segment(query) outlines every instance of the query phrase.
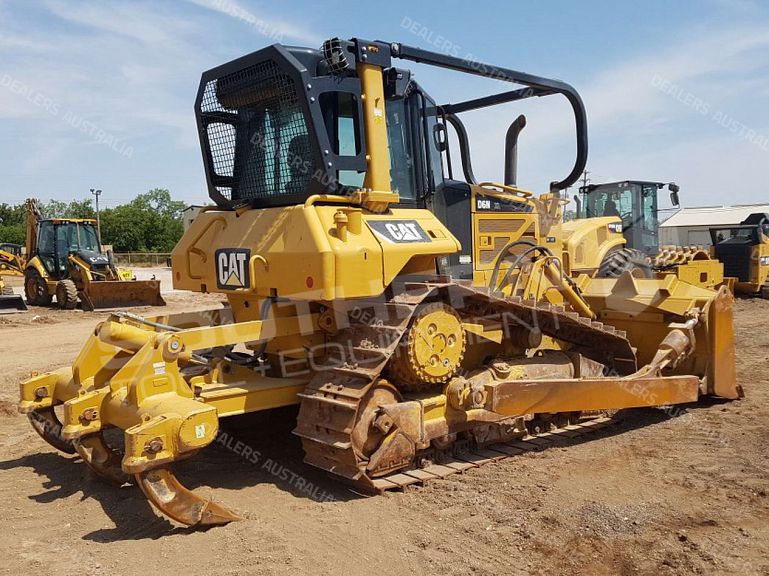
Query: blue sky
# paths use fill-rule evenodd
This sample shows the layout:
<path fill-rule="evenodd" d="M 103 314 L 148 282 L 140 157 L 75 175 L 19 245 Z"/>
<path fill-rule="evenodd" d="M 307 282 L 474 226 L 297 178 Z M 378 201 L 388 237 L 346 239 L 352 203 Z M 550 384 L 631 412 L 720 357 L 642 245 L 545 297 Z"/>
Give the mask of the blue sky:
<path fill-rule="evenodd" d="M 392 1 L 365 9 L 348 2 L 326 1 L 321 11 L 315 3 L 244 0 L 112 1 L 0 0 L 0 168 L 3 178 L 0 202 L 18 202 L 29 196 L 66 200 L 89 196 L 88 188 L 101 187 L 105 205 L 115 205 L 153 187 L 169 187 L 176 198 L 199 204 L 207 199 L 192 106 L 202 71 L 276 41 L 316 47 L 327 37 L 360 37 L 405 43 L 564 80 L 576 86 L 586 103 L 590 127 L 589 169 L 594 182 L 631 178 L 678 181 L 684 206 L 768 202 L 769 130 L 769 3 L 756 0 L 651 1 L 632 3 L 585 1 L 434 2 Z M 519 184 L 534 191 L 545 191 L 548 181 L 561 178 L 573 163 L 573 125 L 566 100 L 552 97 L 467 114 L 476 175 L 483 180 L 501 180 L 505 129 L 520 111 L 530 119 L 520 143 Z M 404 63 L 415 71 L 418 81 L 441 103 L 507 89 L 498 82 Z"/>

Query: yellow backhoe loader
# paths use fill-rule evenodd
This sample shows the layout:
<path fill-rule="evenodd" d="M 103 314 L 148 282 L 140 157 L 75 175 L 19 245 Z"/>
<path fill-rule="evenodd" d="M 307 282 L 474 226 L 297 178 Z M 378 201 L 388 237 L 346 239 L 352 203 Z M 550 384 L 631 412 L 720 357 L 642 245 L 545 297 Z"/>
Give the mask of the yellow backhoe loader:
<path fill-rule="evenodd" d="M 737 399 L 730 293 L 694 287 L 671 276 L 663 280 L 637 278 L 628 273 L 616 279 L 571 278 L 561 231 L 562 191 L 578 179 L 587 159 L 587 121 L 580 95 L 566 83 L 394 43 L 332 39 L 319 50 L 273 45 L 203 73 L 195 107 L 210 197 L 217 205 L 203 210 L 172 253 L 175 288 L 228 295 L 229 307 L 206 312 L 149 318 L 118 311 L 96 328 L 72 366 L 32 377 L 20 385 L 20 407 L 43 438 L 61 450 L 78 453 L 97 474 L 121 484 L 133 478 L 151 502 L 165 515 L 185 525 L 217 525 L 238 519 L 238 514 L 183 487 L 172 473 L 172 463 L 190 457 L 216 440 L 221 418 L 299 405 L 295 433 L 301 438 L 306 462 L 372 494 L 440 478 L 514 455 L 562 432 L 575 435 L 607 410 L 693 403 L 703 396 Z M 459 116 L 464 112 L 526 98 L 565 95 L 575 115 L 578 154 L 571 172 L 539 197 L 508 183 L 475 182 L 467 135 Z M 512 84 L 507 92 L 439 106 L 396 60 L 412 61 Z M 447 126 L 458 133 L 463 179 L 448 147 Z M 123 442 L 112 443 L 109 428 L 122 430 Z"/>
<path fill-rule="evenodd" d="M 137 281 L 132 279 L 131 272 L 118 269 L 113 262 L 111 251 L 104 255 L 100 244 L 96 221 L 92 219 L 55 218 L 44 219 L 34 199 L 28 199 L 26 203 L 27 210 L 26 263 L 24 273 L 25 294 L 29 304 L 40 306 L 50 305 L 55 295 L 57 305 L 63 309 L 75 309 L 79 300 L 84 310 L 148 305 L 161 306 L 166 304 L 160 293 L 160 282 L 156 280 Z"/>
<path fill-rule="evenodd" d="M 12 287 L 5 284 L 2 275 L 17 276 L 23 275 L 24 261 L 22 253 L 22 248 L 19 244 L 5 243 L 0 243 L 0 313 L 10 313 L 27 310 L 27 307 L 22 296 L 15 294 Z"/>

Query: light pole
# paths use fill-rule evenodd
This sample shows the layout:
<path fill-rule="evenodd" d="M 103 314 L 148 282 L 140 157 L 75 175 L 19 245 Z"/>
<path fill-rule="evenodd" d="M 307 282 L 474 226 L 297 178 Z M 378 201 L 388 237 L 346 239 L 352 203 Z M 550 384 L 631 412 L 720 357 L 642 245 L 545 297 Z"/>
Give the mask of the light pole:
<path fill-rule="evenodd" d="M 102 243 L 100 229 L 100 222 L 99 201 L 99 197 L 102 193 L 102 189 L 90 189 L 90 191 L 95 197 L 95 202 L 97 225 L 97 238 L 99 246 L 100 253 L 102 249 Z"/>

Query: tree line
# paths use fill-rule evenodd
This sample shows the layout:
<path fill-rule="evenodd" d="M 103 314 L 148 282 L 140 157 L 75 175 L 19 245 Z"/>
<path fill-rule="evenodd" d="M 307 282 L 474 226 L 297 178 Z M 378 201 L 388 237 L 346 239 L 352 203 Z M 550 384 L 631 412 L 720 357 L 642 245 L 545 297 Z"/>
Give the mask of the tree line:
<path fill-rule="evenodd" d="M 170 252 L 183 234 L 182 214 L 185 207 L 185 202 L 173 200 L 168 190 L 158 188 L 139 195 L 130 202 L 112 208 L 100 209 L 101 237 L 104 244 L 112 245 L 115 252 Z M 10 205 L 6 203 L 0 203 L 0 243 L 6 242 L 25 245 L 26 225 L 26 209 L 24 204 Z M 92 199 L 72 200 L 68 203 L 57 200 L 37 203 L 45 218 L 97 218 Z"/>

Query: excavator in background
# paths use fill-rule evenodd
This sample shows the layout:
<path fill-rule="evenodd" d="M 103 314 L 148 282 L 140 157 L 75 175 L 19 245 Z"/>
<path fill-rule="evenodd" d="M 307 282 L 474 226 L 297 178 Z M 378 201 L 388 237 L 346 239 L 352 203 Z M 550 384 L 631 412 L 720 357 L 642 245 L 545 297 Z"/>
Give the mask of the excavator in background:
<path fill-rule="evenodd" d="M 769 213 L 752 213 L 738 226 L 710 229 L 712 243 L 711 250 L 712 256 L 723 264 L 726 277 L 725 281 L 735 294 L 754 295 L 769 300 Z"/>
<path fill-rule="evenodd" d="M 43 218 L 35 199 L 27 199 L 26 204 L 27 221 L 26 228 L 26 262 L 24 270 L 24 285 L 27 302 L 33 306 L 49 306 L 55 297 L 59 309 L 75 309 L 79 300 L 83 309 L 89 311 L 97 309 L 147 305 L 159 306 L 166 305 L 160 293 L 160 282 L 156 280 L 137 281 L 133 279 L 130 271 L 118 269 L 114 263 L 111 252 L 104 254 L 100 244 L 96 220 L 90 219 L 56 218 Z"/>
<path fill-rule="evenodd" d="M 288 406 L 298 407 L 294 433 L 301 439 L 306 461 L 362 491 L 377 493 L 438 479 L 518 454 L 560 433 L 575 435 L 618 409 L 695 403 L 702 396 L 742 397 L 736 376 L 730 292 L 696 287 L 670 276 L 659 281 L 624 273 L 618 278 L 572 277 L 571 265 L 580 260 L 563 241 L 561 192 L 576 182 L 587 160 L 587 116 L 578 92 L 563 82 L 395 43 L 334 38 L 317 49 L 272 45 L 203 73 L 195 109 L 209 193 L 216 205 L 203 210 L 172 252 L 174 286 L 179 289 L 227 295 L 228 307 L 152 318 L 117 311 L 94 330 L 73 365 L 21 382 L 19 407 L 42 438 L 62 451 L 76 453 L 99 475 L 121 485 L 132 478 L 161 513 L 184 525 L 216 525 L 239 519 L 238 514 L 183 487 L 171 467 L 216 441 L 221 419 Z M 574 114 L 578 150 L 571 172 L 538 196 L 509 183 L 477 182 L 472 173 L 468 138 L 460 114 L 530 97 L 565 96 Z M 397 61 L 409 61 L 511 84 L 509 91 L 439 106 Z M 462 172 L 448 145 L 448 126 L 457 132 Z M 607 225 L 583 224 L 604 234 Z"/>
<path fill-rule="evenodd" d="M 11 243 L 0 243 L 0 313 L 10 313 L 27 310 L 27 307 L 22 296 L 16 294 L 10 286 L 6 285 L 3 279 L 3 275 L 19 276 L 23 276 L 24 260 L 22 252 L 22 246 Z"/>
<path fill-rule="evenodd" d="M 724 267 L 719 261 L 712 259 L 708 251 L 701 246 L 677 246 L 659 245 L 658 193 L 665 188 L 669 189 L 671 205 L 679 207 L 679 186 L 673 182 L 626 180 L 622 181 L 582 186 L 574 197 L 576 205 L 576 219 L 564 224 L 564 232 L 568 239 L 574 234 L 578 236 L 585 233 L 585 221 L 603 222 L 612 234 L 598 241 L 591 252 L 592 257 L 584 262 L 575 272 L 595 274 L 599 277 L 618 277 L 627 270 L 644 277 L 663 277 L 672 273 L 683 281 L 702 287 L 713 288 L 724 283 Z"/>

